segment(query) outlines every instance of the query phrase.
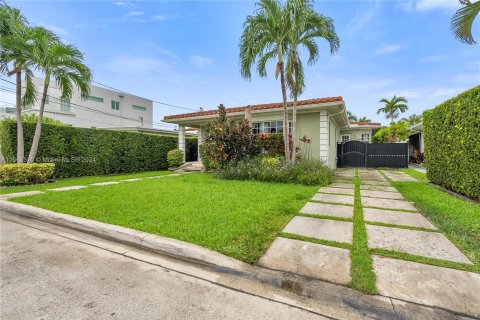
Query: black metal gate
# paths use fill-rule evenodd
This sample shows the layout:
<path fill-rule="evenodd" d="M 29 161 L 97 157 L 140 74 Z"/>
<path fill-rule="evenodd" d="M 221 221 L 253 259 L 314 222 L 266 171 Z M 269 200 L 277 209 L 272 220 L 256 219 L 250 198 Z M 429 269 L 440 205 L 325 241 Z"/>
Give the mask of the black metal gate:
<path fill-rule="evenodd" d="M 408 143 L 383 143 L 373 144 L 362 142 L 363 141 L 352 140 L 337 145 L 337 166 L 342 167 L 381 167 L 404 168 L 408 167 Z"/>

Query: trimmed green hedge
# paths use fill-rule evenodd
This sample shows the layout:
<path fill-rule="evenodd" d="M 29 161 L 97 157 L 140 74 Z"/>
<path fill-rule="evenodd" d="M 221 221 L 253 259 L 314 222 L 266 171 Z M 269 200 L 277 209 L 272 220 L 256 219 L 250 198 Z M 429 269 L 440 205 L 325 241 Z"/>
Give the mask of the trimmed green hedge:
<path fill-rule="evenodd" d="M 72 177 L 94 175 L 102 175 L 168 169 L 167 152 L 178 147 L 178 141 L 176 137 L 169 137 L 130 132 L 48 125 L 43 125 L 41 139 L 37 155 L 36 162 L 55 162 L 55 177 Z M 3 121 L 0 127 L 0 142 L 3 154 L 8 162 L 13 162 L 16 152 L 16 123 L 12 121 Z M 36 124 L 24 123 L 25 145 L 25 154 L 28 155 Z"/>
<path fill-rule="evenodd" d="M 423 121 L 425 156 L 428 179 L 434 183 L 477 200 L 480 200 L 480 85 L 444 102 L 433 109 L 424 112 Z"/>
<path fill-rule="evenodd" d="M 44 183 L 53 175 L 54 171 L 54 163 L 39 163 L 25 164 L 27 163 L 18 164 L 8 164 L 0 165 L 0 185 L 5 186 L 25 185 L 32 184 Z"/>

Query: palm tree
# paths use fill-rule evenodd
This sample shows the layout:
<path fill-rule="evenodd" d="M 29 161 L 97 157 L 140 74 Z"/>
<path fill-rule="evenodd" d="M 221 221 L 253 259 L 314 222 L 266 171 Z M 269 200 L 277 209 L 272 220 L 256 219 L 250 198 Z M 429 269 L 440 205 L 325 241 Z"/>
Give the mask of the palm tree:
<path fill-rule="evenodd" d="M 89 84 L 91 80 L 92 76 L 91 70 L 84 64 L 83 55 L 75 46 L 64 43 L 49 31 L 43 28 L 36 28 L 34 31 L 34 47 L 35 61 L 38 70 L 42 72 L 45 76 L 42 96 L 38 118 L 30 152 L 28 158 L 28 163 L 33 162 L 36 156 L 41 135 L 43 114 L 49 85 L 52 78 L 62 93 L 61 99 L 70 100 L 73 92 L 73 83 L 79 90 L 82 98 L 86 98 L 90 90 Z"/>
<path fill-rule="evenodd" d="M 475 44 L 476 42 L 473 37 L 472 32 L 472 26 L 476 17 L 480 11 L 480 1 L 473 2 L 473 3 L 469 0 L 459 0 L 460 4 L 463 5 L 461 8 L 456 11 L 451 20 L 451 29 L 455 37 L 461 41 L 468 44 Z"/>
<path fill-rule="evenodd" d="M 262 78 L 267 76 L 266 67 L 267 61 L 276 60 L 276 79 L 280 74 L 280 80 L 283 102 L 283 134 L 285 149 L 285 159 L 289 159 L 288 115 L 287 112 L 287 99 L 284 62 L 288 33 L 290 32 L 291 25 L 287 10 L 277 0 L 261 0 L 256 3 L 258 7 L 254 15 L 248 15 L 244 24 L 244 30 L 240 42 L 240 72 L 243 78 L 251 81 L 251 70 L 253 65 L 257 62 L 257 71 Z"/>
<path fill-rule="evenodd" d="M 296 108 L 298 96 L 302 94 L 305 88 L 305 81 L 303 69 L 303 64 L 300 58 L 300 49 L 305 48 L 309 55 L 308 64 L 312 65 L 318 60 L 319 54 L 318 47 L 316 43 L 316 38 L 324 38 L 329 42 L 331 54 L 335 54 L 339 50 L 340 42 L 335 30 L 332 19 L 321 15 L 314 11 L 310 0 L 288 0 L 286 6 L 288 12 L 291 20 L 291 28 L 289 33 L 287 42 L 288 50 L 286 72 L 287 85 L 290 90 L 290 94 L 293 99 L 292 122 L 292 140 L 291 161 L 296 162 L 296 128 L 297 110 Z"/>
<path fill-rule="evenodd" d="M 370 118 L 369 120 L 366 116 L 363 116 L 359 118 L 358 121 L 359 122 L 369 123 L 372 122 Z"/>
<path fill-rule="evenodd" d="M 352 122 L 357 122 L 358 120 L 357 116 L 354 115 L 351 111 L 347 111 L 347 116 L 349 121 Z"/>
<path fill-rule="evenodd" d="M 17 135 L 17 152 L 16 157 L 17 163 L 24 163 L 24 136 L 22 116 L 22 108 L 33 104 L 36 98 L 37 92 L 32 81 L 33 73 L 31 69 L 32 55 L 30 38 L 31 30 L 28 26 L 28 22 L 18 9 L 9 6 L 0 2 L 0 72 L 5 73 L 9 76 L 16 75 L 16 113 Z M 22 71 L 25 71 L 25 90 L 23 98 L 22 97 Z"/>
<path fill-rule="evenodd" d="M 408 104 L 407 106 L 408 100 L 404 97 L 398 97 L 394 95 L 393 99 L 387 100 L 389 99 L 384 98 L 379 101 L 380 103 L 384 103 L 385 105 L 377 110 L 377 114 L 384 113 L 386 114 L 386 118 L 391 120 L 391 124 L 392 123 L 394 119 L 398 118 L 400 114 L 408 110 Z"/>
<path fill-rule="evenodd" d="M 412 126 L 421 122 L 422 122 L 422 115 L 413 114 L 407 117 L 408 118 L 403 118 L 402 121 L 408 122 L 409 126 Z"/>

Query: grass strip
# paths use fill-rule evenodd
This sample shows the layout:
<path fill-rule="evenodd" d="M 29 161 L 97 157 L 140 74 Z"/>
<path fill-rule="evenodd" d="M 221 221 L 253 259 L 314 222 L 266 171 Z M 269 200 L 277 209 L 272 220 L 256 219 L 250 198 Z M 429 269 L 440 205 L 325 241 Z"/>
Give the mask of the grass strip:
<path fill-rule="evenodd" d="M 378 293 L 376 286 L 376 280 L 372 265 L 372 261 L 369 250 L 368 245 L 366 229 L 361 202 L 360 187 L 360 179 L 358 176 L 358 169 L 356 169 L 354 181 L 355 185 L 354 211 L 353 228 L 353 242 L 351 252 L 351 273 L 352 279 L 350 283 L 350 286 L 361 291 L 372 294 Z"/>
<path fill-rule="evenodd" d="M 448 268 L 477 273 L 480 273 L 480 266 L 476 265 L 471 265 L 462 263 L 443 260 L 426 257 L 400 252 L 392 251 L 378 248 L 370 249 L 371 254 L 385 257 L 404 260 L 426 264 L 435 266 Z"/>
<path fill-rule="evenodd" d="M 311 214 L 303 213 L 299 213 L 298 216 L 308 217 L 312 218 L 323 219 L 341 221 L 352 222 L 352 220 L 351 218 L 347 218 L 334 216 L 329 215 Z"/>
<path fill-rule="evenodd" d="M 408 168 L 409 169 L 402 169 L 401 171 L 409 175 L 414 178 L 418 179 L 420 181 L 427 182 L 428 180 L 426 176 L 426 173 L 420 172 L 416 170 Z"/>
<path fill-rule="evenodd" d="M 314 238 L 288 233 L 282 233 L 281 232 L 280 237 L 298 240 L 315 243 L 318 244 L 347 249 L 351 250 L 352 245 L 347 243 L 333 241 L 329 240 L 325 240 Z"/>

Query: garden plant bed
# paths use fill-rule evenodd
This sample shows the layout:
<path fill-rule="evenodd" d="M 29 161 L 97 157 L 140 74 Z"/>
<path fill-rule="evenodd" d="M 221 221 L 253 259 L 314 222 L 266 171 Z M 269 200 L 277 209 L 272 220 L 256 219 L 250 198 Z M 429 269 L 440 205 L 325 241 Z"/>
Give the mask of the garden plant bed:
<path fill-rule="evenodd" d="M 282 229 L 314 194 L 318 186 L 309 187 L 300 185 L 267 183 L 259 182 L 219 180 L 207 174 L 190 174 L 167 179 L 147 179 L 140 181 L 103 186 L 92 187 L 64 192 L 49 192 L 39 195 L 15 198 L 10 201 L 32 205 L 37 207 L 134 229 L 197 244 L 243 261 L 253 264 L 263 255 L 274 238 L 279 235 Z"/>

